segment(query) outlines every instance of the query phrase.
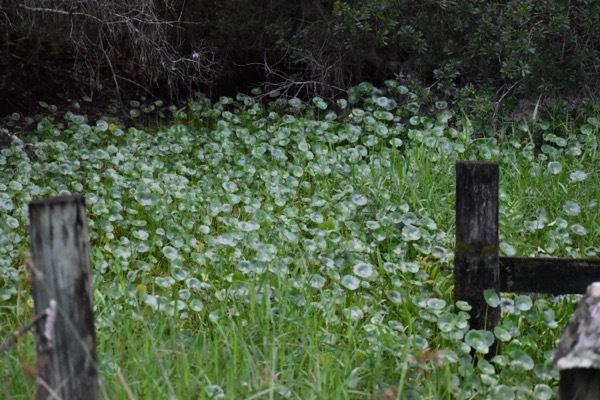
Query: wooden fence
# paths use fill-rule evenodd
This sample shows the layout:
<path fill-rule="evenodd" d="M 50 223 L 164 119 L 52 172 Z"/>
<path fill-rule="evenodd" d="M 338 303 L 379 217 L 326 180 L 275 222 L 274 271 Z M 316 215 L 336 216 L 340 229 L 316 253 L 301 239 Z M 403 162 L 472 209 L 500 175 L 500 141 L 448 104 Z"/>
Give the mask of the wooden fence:
<path fill-rule="evenodd" d="M 494 163 L 467 161 L 456 163 L 456 243 L 454 267 L 455 283 L 455 299 L 468 301 L 471 306 L 471 328 L 476 329 L 486 329 L 491 330 L 499 323 L 500 309 L 487 307 L 483 294 L 487 288 L 498 292 L 542 293 L 555 295 L 566 294 L 584 294 L 588 285 L 596 281 L 600 281 L 600 259 L 519 258 L 515 257 L 499 257 L 498 224 L 498 195 L 499 173 L 498 165 Z"/>
<path fill-rule="evenodd" d="M 560 370 L 559 395 L 562 400 L 600 399 L 600 358 L 597 353 L 600 340 L 600 260 L 499 257 L 498 224 L 498 197 L 499 169 L 497 164 L 480 162 L 457 162 L 456 167 L 456 243 L 454 267 L 455 285 L 455 300 L 466 300 L 471 306 L 471 328 L 493 330 L 500 320 L 501 311 L 499 307 L 488 309 L 483 292 L 488 288 L 498 292 L 518 292 L 552 294 L 583 294 L 587 292 L 561 337 L 553 362 Z M 490 348 L 487 358 L 493 357 L 497 351 L 497 341 Z"/>

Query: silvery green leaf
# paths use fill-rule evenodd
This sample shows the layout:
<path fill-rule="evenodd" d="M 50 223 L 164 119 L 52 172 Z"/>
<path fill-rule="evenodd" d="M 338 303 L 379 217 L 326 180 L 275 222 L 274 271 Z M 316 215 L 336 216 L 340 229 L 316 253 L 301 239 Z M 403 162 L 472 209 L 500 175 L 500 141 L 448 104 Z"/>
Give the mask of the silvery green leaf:
<path fill-rule="evenodd" d="M 316 107 L 322 110 L 328 109 L 327 108 L 327 104 L 323 99 L 319 97 L 316 97 L 312 100 Z"/>
<path fill-rule="evenodd" d="M 575 216 L 579 214 L 581 210 L 580 206 L 577 202 L 570 200 L 568 200 L 564 203 L 563 207 L 563 211 L 567 214 L 571 216 Z"/>
<path fill-rule="evenodd" d="M 347 275 L 343 276 L 340 282 L 343 286 L 352 291 L 356 290 L 360 285 L 360 283 L 359 279 L 351 275 Z"/>
<path fill-rule="evenodd" d="M 498 294 L 495 290 L 490 289 L 486 289 L 485 291 L 484 289 L 484 298 L 486 302 L 490 307 L 495 308 L 499 306 L 500 302 L 500 298 Z"/>
<path fill-rule="evenodd" d="M 314 274 L 310 279 L 309 282 L 310 286 L 314 288 L 319 289 L 323 288 L 326 282 L 325 278 L 318 274 Z"/>
<path fill-rule="evenodd" d="M 573 182 L 579 182 L 583 181 L 587 178 L 588 174 L 583 171 L 577 170 L 578 171 L 571 172 L 569 176 L 570 176 L 570 181 Z"/>
<path fill-rule="evenodd" d="M 561 163 L 554 161 L 548 163 L 548 167 L 547 167 L 550 172 L 555 175 L 559 174 L 562 170 L 562 166 Z"/>
<path fill-rule="evenodd" d="M 402 303 L 403 299 L 401 293 L 395 290 L 388 290 L 387 292 L 386 290 L 386 295 L 391 302 L 397 305 Z"/>
<path fill-rule="evenodd" d="M 504 242 L 500 242 L 499 247 L 501 252 L 506 256 L 511 257 L 515 255 L 516 254 L 516 250 L 513 246 L 508 243 Z"/>
<path fill-rule="evenodd" d="M 527 311 L 531 309 L 533 305 L 532 301 L 530 297 L 525 295 L 518 295 L 515 301 L 515 307 L 521 311 Z"/>
<path fill-rule="evenodd" d="M 365 263 L 359 263 L 354 266 L 353 271 L 356 276 L 363 278 L 368 278 L 372 275 L 373 271 L 373 268 L 371 264 Z"/>
<path fill-rule="evenodd" d="M 573 233 L 580 236 L 586 235 L 588 232 L 588 230 L 581 225 L 579 224 L 573 224 L 570 228 Z"/>

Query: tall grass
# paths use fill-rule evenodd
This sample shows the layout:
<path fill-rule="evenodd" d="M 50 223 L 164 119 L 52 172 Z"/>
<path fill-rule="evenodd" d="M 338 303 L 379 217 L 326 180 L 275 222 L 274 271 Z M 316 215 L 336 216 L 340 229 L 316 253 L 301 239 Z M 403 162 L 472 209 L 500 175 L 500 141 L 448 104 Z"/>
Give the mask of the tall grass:
<path fill-rule="evenodd" d="M 466 303 L 453 301 L 454 165 L 457 160 L 479 159 L 499 162 L 501 171 L 500 248 L 505 255 L 598 257 L 600 177 L 598 120 L 593 118 L 561 135 L 548 132 L 541 147 L 516 131 L 505 139 L 479 138 L 466 116 L 458 116 L 442 101 L 430 109 L 420 105 L 404 90 L 398 93 L 370 88 L 352 103 L 315 101 L 317 114 L 298 101 L 289 101 L 289 109 L 277 112 L 245 95 L 212 103 L 202 96 L 173 111 L 173 122 L 147 131 L 108 119 L 93 122 L 70 112 L 62 123 L 50 118 L 41 122 L 35 135 L 0 151 L 0 243 L 0 331 L 3 338 L 32 315 L 27 274 L 20 266 L 27 255 L 27 203 L 35 198 L 79 192 L 87 197 L 93 271 L 101 398 L 240 399 L 292 399 L 551 398 L 558 374 L 549 365 L 556 342 L 577 298 L 501 294 L 502 321 L 493 333 L 470 330 Z M 30 398 L 35 384 L 23 373 L 33 364 L 34 348 L 31 336 L 0 356 L 5 382 L 0 391 L 6 399 Z M 488 362 L 482 358 L 494 337 L 500 341 L 499 353 Z"/>

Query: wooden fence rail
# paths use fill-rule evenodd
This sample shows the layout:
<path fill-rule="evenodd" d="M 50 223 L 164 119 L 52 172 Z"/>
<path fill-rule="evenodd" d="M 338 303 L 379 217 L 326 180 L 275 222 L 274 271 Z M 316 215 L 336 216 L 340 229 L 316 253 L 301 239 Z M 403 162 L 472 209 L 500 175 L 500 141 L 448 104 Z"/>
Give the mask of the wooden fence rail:
<path fill-rule="evenodd" d="M 600 260 L 543 258 L 531 258 L 499 257 L 500 286 L 499 292 L 541 293 L 554 295 L 573 294 L 582 294 L 586 292 L 586 288 L 592 283 L 600 280 Z"/>

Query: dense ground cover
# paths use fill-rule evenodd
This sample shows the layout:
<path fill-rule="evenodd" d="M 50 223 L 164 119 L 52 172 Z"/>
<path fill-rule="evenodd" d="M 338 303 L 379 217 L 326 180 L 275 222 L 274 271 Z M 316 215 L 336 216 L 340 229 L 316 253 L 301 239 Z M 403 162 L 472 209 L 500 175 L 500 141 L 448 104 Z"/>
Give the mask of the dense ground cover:
<path fill-rule="evenodd" d="M 26 143 L 15 141 L 0 151 L 0 331 L 3 339 L 33 314 L 27 276 L 21 265 L 27 254 L 27 203 L 33 199 L 78 192 L 86 196 L 94 276 L 101 395 L 105 398 L 248 399 L 440 398 L 551 399 L 558 374 L 549 367 L 555 343 L 574 306 L 574 296 L 550 297 L 503 294 L 500 304 L 504 314 L 500 325 L 493 333 L 469 329 L 468 304 L 452 302 L 452 269 L 454 230 L 454 162 L 465 159 L 494 160 L 501 165 L 500 249 L 505 255 L 599 257 L 600 121 L 594 115 L 576 123 L 525 119 L 514 124 L 514 129 L 496 137 L 484 137 L 475 132 L 469 118 L 441 101 L 423 101 L 399 83 L 390 81 L 384 90 L 364 84 L 350 90 L 347 99 L 330 105 L 318 97 L 308 106 L 295 99 L 264 105 L 245 95 L 212 102 L 200 95 L 181 108 L 170 108 L 173 121 L 148 129 L 128 127 L 108 118 L 92 122 L 75 113 L 67 113 L 63 123 L 46 119 Z M 33 385 L 22 369 L 32 364 L 33 344 L 29 337 L 0 357 L 5 383 L 0 390 L 3 398 L 30 398 Z M 499 353 L 488 362 L 483 359 L 494 336 L 501 342 Z M 145 108 L 135 103 L 132 116 Z"/>

